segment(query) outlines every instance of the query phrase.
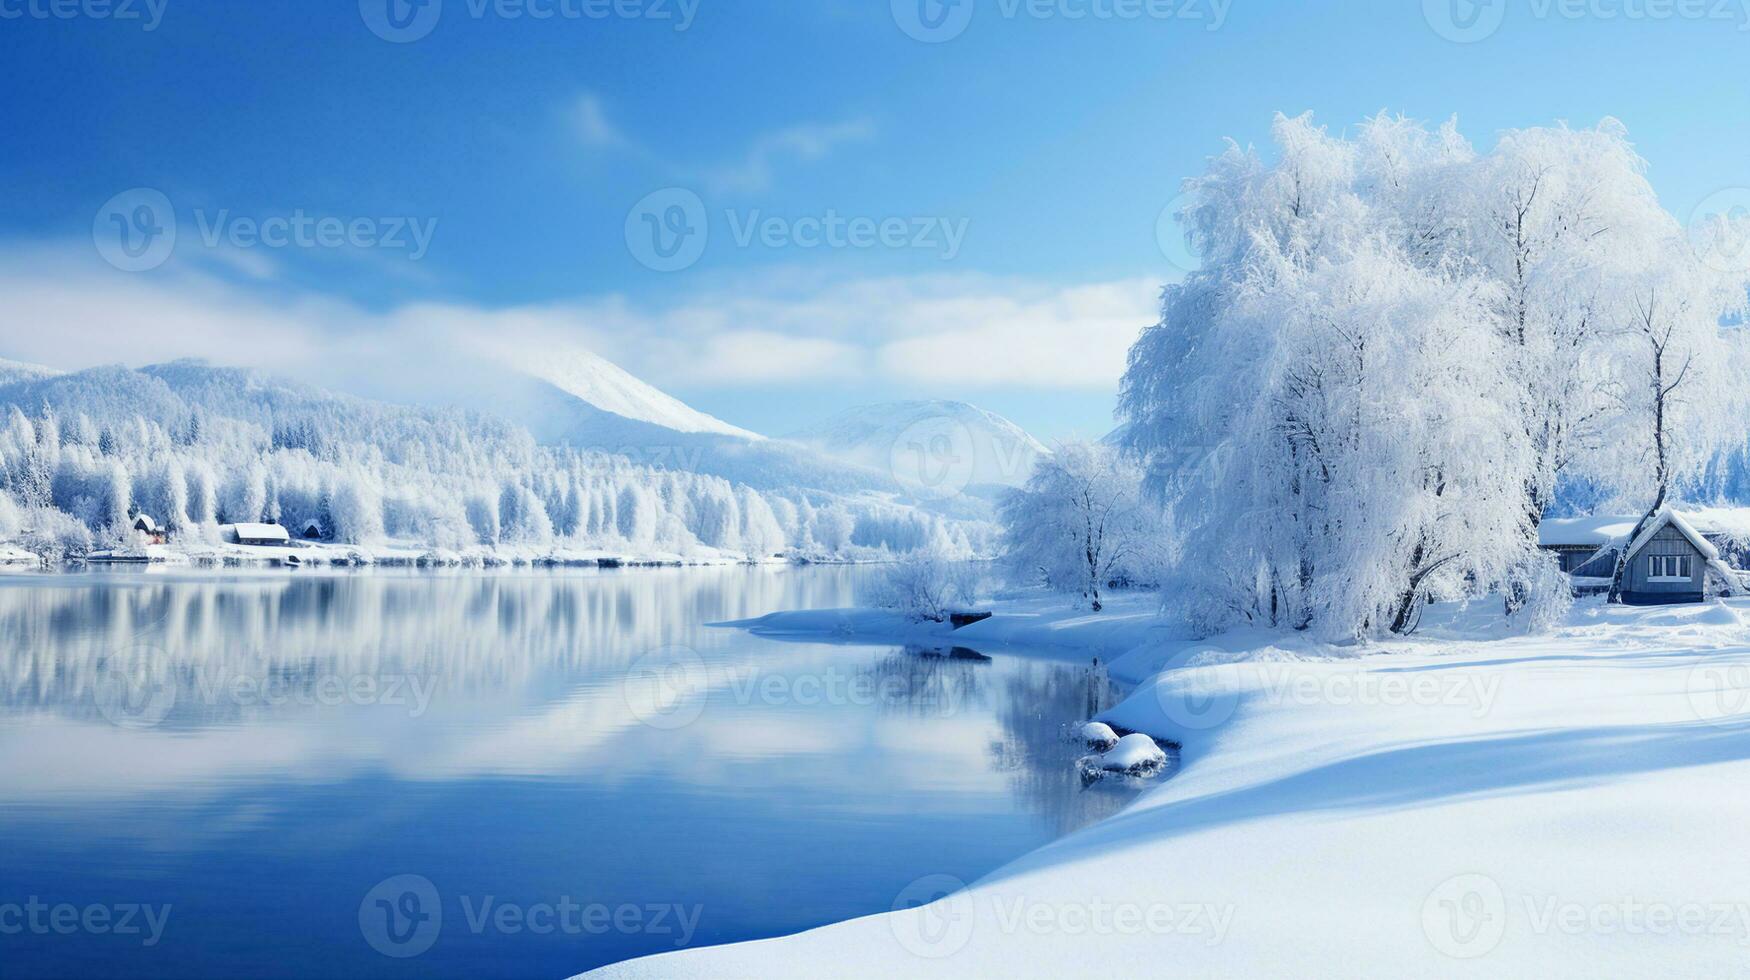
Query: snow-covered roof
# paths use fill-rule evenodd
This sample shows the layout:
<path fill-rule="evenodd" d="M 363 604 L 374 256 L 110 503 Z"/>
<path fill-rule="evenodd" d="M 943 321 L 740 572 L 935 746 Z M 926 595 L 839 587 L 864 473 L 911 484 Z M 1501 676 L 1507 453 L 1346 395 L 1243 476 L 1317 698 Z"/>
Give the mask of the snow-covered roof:
<path fill-rule="evenodd" d="M 1685 507 L 1681 512 L 1691 525 L 1705 535 L 1717 535 L 1736 540 L 1750 541 L 1750 508 L 1726 506 L 1709 506 L 1705 507 Z"/>
<path fill-rule="evenodd" d="M 1604 515 L 1590 517 L 1545 519 L 1539 526 L 1539 545 L 1545 547 L 1588 547 L 1599 548 L 1626 537 L 1633 531 L 1639 516 Z"/>
<path fill-rule="evenodd" d="M 240 523 L 229 526 L 229 530 L 239 539 L 260 539 L 283 540 L 289 539 L 289 534 L 285 528 L 277 524 L 253 523 Z"/>
<path fill-rule="evenodd" d="M 1618 514 L 1544 520 L 1539 529 L 1539 544 L 1544 547 L 1587 547 L 1600 548 L 1619 543 L 1631 534 L 1641 515 L 1622 515 Z M 1690 530 L 1703 535 L 1718 535 L 1750 541 L 1750 508 L 1720 507 L 1685 507 L 1681 512 L 1666 508 L 1680 518 Z"/>
<path fill-rule="evenodd" d="M 1631 559 L 1647 545 L 1659 531 L 1668 526 L 1678 530 L 1703 556 L 1709 562 L 1716 560 L 1720 557 L 1717 549 L 1701 535 L 1691 523 L 1675 511 L 1668 507 L 1663 509 L 1646 526 L 1641 533 L 1629 546 L 1628 554 Z"/>
<path fill-rule="evenodd" d="M 141 513 L 135 516 L 133 527 L 151 533 L 155 533 L 159 530 L 159 526 L 149 514 Z"/>

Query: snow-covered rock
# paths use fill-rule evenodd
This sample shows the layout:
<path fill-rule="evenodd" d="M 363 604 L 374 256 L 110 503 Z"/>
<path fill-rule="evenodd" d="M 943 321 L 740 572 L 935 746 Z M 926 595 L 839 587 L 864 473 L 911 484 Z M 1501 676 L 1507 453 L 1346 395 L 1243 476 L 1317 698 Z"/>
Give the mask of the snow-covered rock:
<path fill-rule="evenodd" d="M 1110 772 L 1139 773 L 1150 771 L 1164 764 L 1167 758 L 1166 754 L 1150 736 L 1140 733 L 1133 733 L 1118 739 L 1113 747 L 1102 754 L 1083 759 L 1083 767 Z"/>
<path fill-rule="evenodd" d="M 1089 747 L 1102 751 L 1110 749 L 1120 741 L 1119 737 L 1111 727 L 1103 723 L 1095 721 L 1084 724 L 1079 731 L 1079 736 Z"/>

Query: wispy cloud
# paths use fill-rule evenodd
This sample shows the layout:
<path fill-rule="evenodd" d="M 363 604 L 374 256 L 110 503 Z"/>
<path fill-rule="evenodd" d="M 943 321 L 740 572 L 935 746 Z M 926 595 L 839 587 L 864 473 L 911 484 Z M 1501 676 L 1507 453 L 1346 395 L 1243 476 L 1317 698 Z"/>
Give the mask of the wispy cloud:
<path fill-rule="evenodd" d="M 876 134 L 875 123 L 865 118 L 833 123 L 798 125 L 757 137 L 742 159 L 732 164 L 706 170 L 705 177 L 712 189 L 722 192 L 756 192 L 768 189 L 773 185 L 776 167 L 787 161 L 811 163 L 826 158 L 842 145 L 872 140 Z"/>
<path fill-rule="evenodd" d="M 566 111 L 566 119 L 575 136 L 584 146 L 604 150 L 620 150 L 633 148 L 633 144 L 609 118 L 603 99 L 598 93 L 586 91 L 576 96 Z"/>
<path fill-rule="evenodd" d="M 754 193 L 772 188 L 781 168 L 789 164 L 808 164 L 824 160 L 844 145 L 874 140 L 878 131 L 873 121 L 864 117 L 831 122 L 799 124 L 754 136 L 739 157 L 709 166 L 672 160 L 619 127 L 612 118 L 611 107 L 599 93 L 586 91 L 576 94 L 563 108 L 562 116 L 567 129 L 578 144 L 593 151 L 620 153 L 653 161 L 673 179 L 700 183 L 718 193 Z"/>
<path fill-rule="evenodd" d="M 0 251 L 2 356 L 72 369 L 116 362 L 136 365 L 194 355 L 220 364 L 260 367 L 376 397 L 440 402 L 480 359 L 582 346 L 661 388 L 764 389 L 835 382 L 862 384 L 934 384 L 972 392 L 1012 386 L 1070 391 L 1111 391 L 1122 374 L 1128 347 L 1156 314 L 1158 283 L 1142 279 L 1067 285 L 969 275 L 787 281 L 781 275 L 648 305 L 609 294 L 549 304 L 493 308 L 454 303 L 418 303 L 378 312 L 323 295 L 291 292 L 284 283 L 250 283 L 195 272 L 137 277 L 94 266 L 72 249 L 59 253 Z"/>

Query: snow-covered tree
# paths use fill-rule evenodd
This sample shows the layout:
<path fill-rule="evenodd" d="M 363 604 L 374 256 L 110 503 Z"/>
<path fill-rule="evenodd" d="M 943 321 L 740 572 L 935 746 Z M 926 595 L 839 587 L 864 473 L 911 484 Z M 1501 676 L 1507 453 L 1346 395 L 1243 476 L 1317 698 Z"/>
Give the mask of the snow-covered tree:
<path fill-rule="evenodd" d="M 1352 138 L 1332 137 L 1308 118 L 1276 119 L 1279 159 L 1271 164 L 1233 145 L 1186 185 L 1191 203 L 1183 216 L 1204 267 L 1164 294 L 1162 319 L 1133 348 L 1121 400 L 1129 445 L 1149 459 L 1150 484 L 1167 502 L 1183 535 L 1175 562 L 1195 610 L 1211 625 L 1240 620 L 1319 629 L 1333 635 L 1410 629 L 1427 598 L 1500 589 L 1514 606 L 1548 580 L 1535 561 L 1536 531 L 1563 478 L 1582 476 L 1622 495 L 1659 478 L 1658 399 L 1621 396 L 1661 370 L 1648 337 L 1666 335 L 1684 352 L 1668 369 L 1717 363 L 1720 316 L 1733 300 L 1683 255 L 1675 221 L 1660 208 L 1619 123 L 1509 132 L 1490 153 L 1477 154 L 1450 123 L 1436 132 L 1395 117 L 1370 119 Z M 1673 445 L 1705 448 L 1710 441 L 1691 413 Z M 1731 392 L 1690 377 L 1691 394 L 1722 405 Z M 1657 321 L 1630 344 L 1637 309 Z"/>
<path fill-rule="evenodd" d="M 1146 556 L 1159 546 L 1163 533 L 1154 507 L 1142 498 L 1143 471 L 1135 461 L 1112 447 L 1084 442 L 1059 444 L 1050 456 L 1040 458 L 1025 486 L 1008 494 L 999 507 L 1006 562 L 1023 578 L 1041 581 L 1051 588 L 1080 595 L 1095 612 L 1103 609 L 1102 590 L 1118 579 L 1136 579 L 1146 566 Z"/>

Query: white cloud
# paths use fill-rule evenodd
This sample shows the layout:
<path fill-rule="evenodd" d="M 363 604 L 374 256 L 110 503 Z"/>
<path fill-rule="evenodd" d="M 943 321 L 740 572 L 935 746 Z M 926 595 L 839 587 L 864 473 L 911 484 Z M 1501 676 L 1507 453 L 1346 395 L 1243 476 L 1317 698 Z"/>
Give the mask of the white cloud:
<path fill-rule="evenodd" d="M 1130 343 L 1156 316 L 1157 283 L 1142 279 L 1067 286 L 979 276 L 915 276 L 847 281 L 760 279 L 654 305 L 611 295 L 536 306 L 489 308 L 453 303 L 420 303 L 377 313 L 331 297 L 294 292 L 280 283 L 236 283 L 197 273 L 130 275 L 79 261 L 71 250 L 59 253 L 0 253 L 0 289 L 9 299 L 0 310 L 0 356 L 72 369 L 110 363 L 137 365 L 195 355 L 223 365 L 261 367 L 381 397 L 425 398 L 466 385 L 470 364 L 496 352 L 583 346 L 656 386 L 730 389 L 845 381 L 866 384 L 932 383 L 975 390 L 1008 387 L 1098 391 L 1116 388 Z"/>
<path fill-rule="evenodd" d="M 628 149 L 633 145 L 618 128 L 609 120 L 603 100 L 595 92 L 583 92 L 574 99 L 567 113 L 567 118 L 574 134 L 585 146 L 601 149 Z"/>
<path fill-rule="evenodd" d="M 713 166 L 701 167 L 664 159 L 661 154 L 614 125 L 607 102 L 595 91 L 582 91 L 563 107 L 563 118 L 572 135 L 584 146 L 595 150 L 623 152 L 655 163 L 675 180 L 700 182 L 716 193 L 749 193 L 767 190 L 773 185 L 777 169 L 785 163 L 812 163 L 826 158 L 843 145 L 871 140 L 877 135 L 874 122 L 863 117 L 832 122 L 800 124 L 755 136 L 739 158 Z"/>
<path fill-rule="evenodd" d="M 706 180 L 714 190 L 726 192 L 756 192 L 768 189 L 773 184 L 775 167 L 782 161 L 791 160 L 807 163 L 822 160 L 843 144 L 867 141 L 875 137 L 875 125 L 866 118 L 827 124 L 798 125 L 757 137 L 741 160 L 731 165 L 714 168 L 705 173 Z"/>

